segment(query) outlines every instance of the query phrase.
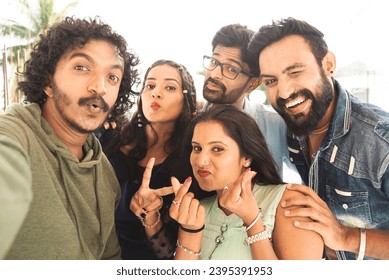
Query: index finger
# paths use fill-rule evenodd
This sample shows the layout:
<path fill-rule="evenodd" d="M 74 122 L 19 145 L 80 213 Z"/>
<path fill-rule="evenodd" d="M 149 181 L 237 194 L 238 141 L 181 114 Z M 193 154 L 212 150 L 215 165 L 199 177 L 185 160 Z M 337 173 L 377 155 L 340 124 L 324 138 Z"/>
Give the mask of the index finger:
<path fill-rule="evenodd" d="M 155 158 L 153 157 L 151 157 L 148 162 L 145 169 L 142 180 L 142 185 L 141 183 L 140 189 L 149 189 L 149 186 L 151 178 L 152 170 L 155 162 Z"/>
<path fill-rule="evenodd" d="M 164 196 L 174 193 L 173 187 L 171 186 L 169 187 L 162 187 L 158 189 L 154 189 L 153 192 L 155 194 L 158 196 Z"/>

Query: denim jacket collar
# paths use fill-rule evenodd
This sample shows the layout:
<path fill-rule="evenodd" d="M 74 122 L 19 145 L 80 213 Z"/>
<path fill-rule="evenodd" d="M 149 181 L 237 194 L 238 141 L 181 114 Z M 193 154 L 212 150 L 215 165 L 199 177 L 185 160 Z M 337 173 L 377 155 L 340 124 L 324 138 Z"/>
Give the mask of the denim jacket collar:
<path fill-rule="evenodd" d="M 334 80 L 334 84 L 335 92 L 337 92 L 337 102 L 336 107 L 332 121 L 330 127 L 328 137 L 329 135 L 331 139 L 335 139 L 344 136 L 349 130 L 351 122 L 351 100 L 349 94 L 346 90 L 341 87 L 338 81 Z"/>

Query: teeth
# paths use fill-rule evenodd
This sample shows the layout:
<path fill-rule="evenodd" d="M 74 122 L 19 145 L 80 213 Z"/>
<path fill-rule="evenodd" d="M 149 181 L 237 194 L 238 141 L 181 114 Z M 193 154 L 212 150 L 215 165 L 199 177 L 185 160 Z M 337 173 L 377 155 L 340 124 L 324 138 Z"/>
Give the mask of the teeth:
<path fill-rule="evenodd" d="M 305 100 L 306 99 L 299 97 L 301 98 L 298 98 L 285 104 L 286 108 L 289 108 L 300 104 L 304 102 Z"/>

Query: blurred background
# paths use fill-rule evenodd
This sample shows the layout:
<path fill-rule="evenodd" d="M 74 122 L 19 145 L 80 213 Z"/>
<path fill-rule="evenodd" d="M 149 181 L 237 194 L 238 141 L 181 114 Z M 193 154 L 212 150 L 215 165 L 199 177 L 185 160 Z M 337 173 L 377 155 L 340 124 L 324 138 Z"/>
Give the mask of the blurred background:
<path fill-rule="evenodd" d="M 149 65 L 159 59 L 171 59 L 185 65 L 194 77 L 198 94 L 198 100 L 202 100 L 203 69 L 202 64 L 202 55 L 211 53 L 211 42 L 216 31 L 226 24 L 239 23 L 247 26 L 255 31 L 261 26 L 282 18 L 293 17 L 307 21 L 323 32 L 330 50 L 334 52 L 337 58 L 337 69 L 334 74 L 344 87 L 364 101 L 377 105 L 389 111 L 389 100 L 385 95 L 389 90 L 389 60 L 388 56 L 389 44 L 386 36 L 389 24 L 386 20 L 387 12 L 385 1 L 377 0 L 330 0 L 324 1 L 300 0 L 291 1 L 285 0 L 262 1 L 256 0 L 199 0 L 195 1 L 173 0 L 111 0 L 107 1 L 89 0 L 0 0 L 0 48 L 1 52 L 0 65 L 0 111 L 13 102 L 20 102 L 23 98 L 16 88 L 18 78 L 15 74 L 17 67 L 22 67 L 28 56 L 31 45 L 45 28 L 66 16 L 74 15 L 81 18 L 99 16 L 116 31 L 126 38 L 128 45 L 139 57 L 141 61 L 139 68 L 143 74 Z M 249 97 L 260 102 L 266 102 L 266 95 L 258 89 Z"/>

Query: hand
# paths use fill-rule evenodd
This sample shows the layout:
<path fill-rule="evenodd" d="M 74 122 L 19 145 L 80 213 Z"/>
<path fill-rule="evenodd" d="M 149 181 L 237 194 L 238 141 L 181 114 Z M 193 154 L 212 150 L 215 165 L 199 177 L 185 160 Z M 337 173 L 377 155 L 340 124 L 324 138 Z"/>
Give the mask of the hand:
<path fill-rule="evenodd" d="M 281 207 L 290 209 L 285 210 L 285 216 L 292 217 L 308 217 L 312 219 L 311 221 L 295 221 L 294 224 L 297 227 L 302 229 L 315 231 L 317 233 L 322 237 L 326 246 L 334 250 L 345 250 L 346 248 L 345 242 L 347 234 L 347 228 L 341 224 L 340 224 L 327 205 L 310 187 L 295 184 L 287 186 L 289 190 L 297 191 L 305 195 L 303 196 L 298 196 L 285 200 L 281 201 Z M 292 207 L 300 206 L 296 208 Z"/>
<path fill-rule="evenodd" d="M 137 216 L 143 219 L 146 219 L 159 211 L 163 204 L 163 200 L 162 197 L 173 193 L 173 187 L 163 187 L 159 189 L 151 189 L 149 187 L 152 171 L 155 162 L 155 158 L 150 158 L 146 166 L 143 176 L 142 183 L 138 191 L 134 195 L 131 200 L 130 204 L 130 208 L 134 213 Z"/>
<path fill-rule="evenodd" d="M 255 218 L 258 213 L 258 206 L 255 198 L 252 192 L 252 180 L 256 174 L 256 172 L 250 170 L 252 169 L 247 169 L 239 178 L 235 183 L 230 186 L 226 186 L 222 193 L 219 197 L 219 204 L 226 209 L 237 215 L 242 219 L 245 224 L 250 224 Z"/>
<path fill-rule="evenodd" d="M 205 208 L 200 204 L 199 200 L 194 198 L 194 194 L 188 191 L 192 181 L 191 177 L 188 177 L 182 186 L 179 181 L 173 176 L 171 180 L 174 192 L 176 196 L 175 197 L 169 211 L 170 216 L 185 228 L 195 230 L 201 228 L 205 223 Z"/>

